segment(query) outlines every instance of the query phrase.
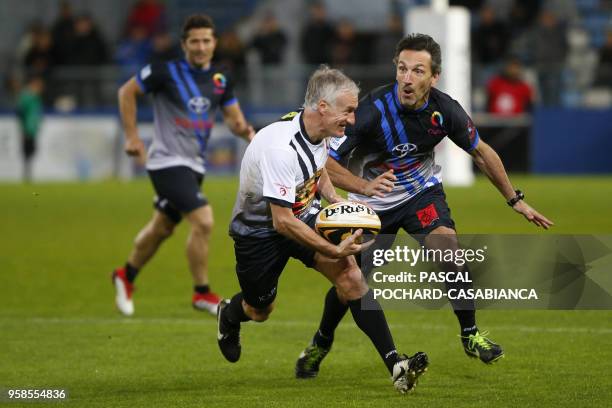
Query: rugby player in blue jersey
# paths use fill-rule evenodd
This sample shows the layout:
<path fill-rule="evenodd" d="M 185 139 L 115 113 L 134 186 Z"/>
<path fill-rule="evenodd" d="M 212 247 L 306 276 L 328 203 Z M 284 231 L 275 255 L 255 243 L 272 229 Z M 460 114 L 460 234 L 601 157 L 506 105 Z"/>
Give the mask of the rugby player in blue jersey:
<path fill-rule="evenodd" d="M 434 147 L 446 137 L 471 155 L 476 164 L 503 196 L 511 208 L 539 227 L 549 228 L 553 223 L 523 201 L 524 194 L 512 186 L 502 163 L 495 151 L 481 139 L 471 119 L 456 100 L 435 88 L 441 72 L 441 47 L 428 35 L 414 34 L 400 40 L 395 50 L 396 82 L 375 89 L 362 98 L 356 111 L 356 124 L 347 128 L 345 138 L 332 141 L 330 155 L 326 167 L 333 184 L 349 192 L 349 199 L 366 202 L 378 213 L 382 224 L 381 234 L 395 235 L 401 227 L 427 247 L 437 249 L 458 249 L 455 225 L 448 207 L 442 185 L 441 168 L 434 161 Z M 320 364 L 331 348 L 335 330 L 348 308 L 339 300 L 336 289 L 332 287 L 327 293 L 321 323 L 309 346 L 302 352 L 296 364 L 296 377 L 311 378 L 318 374 Z M 461 328 L 461 339 L 464 350 L 469 356 L 476 357 L 485 363 L 492 363 L 503 357 L 503 349 L 478 330 L 473 301 L 453 302 L 453 307 Z M 383 247 L 393 243 L 377 243 Z M 445 266 L 457 268 L 454 264 Z"/>
<path fill-rule="evenodd" d="M 152 258 L 164 240 L 168 238 L 182 218 L 186 218 L 191 227 L 187 243 L 187 257 L 194 284 L 192 303 L 194 308 L 216 314 L 220 298 L 210 290 L 208 275 L 208 261 L 209 243 L 213 221 L 213 210 L 200 189 L 206 170 L 205 156 L 207 144 L 214 122 L 217 109 L 221 110 L 226 123 L 232 132 L 248 141 L 254 136 L 254 129 L 246 121 L 234 93 L 234 84 L 227 72 L 211 63 L 216 44 L 213 20 L 205 15 L 192 15 L 187 18 L 182 29 L 181 42 L 184 58 L 179 60 L 147 65 L 119 89 L 119 107 L 126 139 L 124 149 L 126 153 L 144 163 L 156 193 L 153 217 L 137 235 L 133 248 L 124 267 L 117 268 L 113 273 L 112 279 L 116 290 L 116 305 L 121 313 L 129 316 L 135 312 L 132 297 L 133 283 L 140 269 Z M 145 149 L 137 129 L 137 97 L 146 93 L 153 96 L 154 122 L 155 129 L 153 141 L 145 157 Z"/>

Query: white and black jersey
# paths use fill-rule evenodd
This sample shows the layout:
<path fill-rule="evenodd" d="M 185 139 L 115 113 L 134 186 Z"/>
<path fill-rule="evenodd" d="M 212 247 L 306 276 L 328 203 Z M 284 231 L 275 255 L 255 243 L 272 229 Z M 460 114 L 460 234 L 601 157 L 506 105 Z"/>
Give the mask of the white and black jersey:
<path fill-rule="evenodd" d="M 304 127 L 301 111 L 287 114 L 279 121 L 269 125 L 259 131 L 249 145 L 243 157 L 240 174 L 240 185 L 230 225 L 230 235 L 244 237 L 265 237 L 277 234 L 273 227 L 270 203 L 291 208 L 295 217 L 305 222 L 320 211 L 320 197 L 318 191 L 318 182 L 328 155 L 328 141 L 324 140 L 317 144 L 312 143 Z"/>

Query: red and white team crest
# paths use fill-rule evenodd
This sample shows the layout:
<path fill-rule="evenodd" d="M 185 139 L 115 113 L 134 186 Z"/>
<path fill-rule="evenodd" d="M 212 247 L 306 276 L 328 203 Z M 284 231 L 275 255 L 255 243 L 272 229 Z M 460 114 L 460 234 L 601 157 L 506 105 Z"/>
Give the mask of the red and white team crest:
<path fill-rule="evenodd" d="M 281 184 L 279 183 L 275 183 L 275 186 L 277 186 L 279 193 L 282 196 L 286 196 L 289 190 L 289 187 Z"/>
<path fill-rule="evenodd" d="M 467 127 L 469 138 L 470 143 L 473 144 L 476 134 L 476 128 L 471 120 L 470 121 L 468 118 Z"/>

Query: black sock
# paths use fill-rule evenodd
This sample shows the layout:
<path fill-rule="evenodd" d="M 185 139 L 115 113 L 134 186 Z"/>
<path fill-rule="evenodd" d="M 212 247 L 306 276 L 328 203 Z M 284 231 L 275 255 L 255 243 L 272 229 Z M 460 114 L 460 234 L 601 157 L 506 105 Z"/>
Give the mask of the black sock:
<path fill-rule="evenodd" d="M 461 336 L 468 336 L 477 332 L 475 313 L 475 302 L 471 299 L 455 299 L 450 301 L 461 328 Z M 451 289 L 467 291 L 474 288 L 472 282 L 460 282 L 450 282 L 446 283 L 447 290 Z M 447 271 L 451 271 L 469 274 L 468 265 L 459 266 L 452 262 L 443 263 L 443 270 Z"/>
<path fill-rule="evenodd" d="M 241 292 L 240 292 L 233 296 L 229 305 L 227 306 L 226 311 L 223 315 L 225 322 L 232 326 L 239 326 L 241 322 L 243 322 L 251 320 L 244 312 L 242 305 L 243 296 Z"/>
<path fill-rule="evenodd" d="M 458 319 L 461 329 L 461 336 L 468 336 L 471 334 L 475 334 L 478 330 L 476 324 L 475 314 L 475 310 L 455 310 L 454 312 Z"/>
<path fill-rule="evenodd" d="M 320 329 L 314 334 L 312 342 L 318 346 L 323 348 L 328 349 L 332 346 L 333 342 L 333 336 L 329 337 L 323 334 L 322 333 Z"/>
<path fill-rule="evenodd" d="M 210 288 L 209 285 L 194 285 L 194 290 L 196 293 L 203 294 L 210 292 Z"/>
<path fill-rule="evenodd" d="M 126 274 L 126 278 L 128 282 L 133 283 L 139 272 L 139 269 L 134 267 L 129 264 L 129 262 L 126 262 L 125 266 Z"/>
<path fill-rule="evenodd" d="M 335 330 L 342 319 L 348 310 L 348 305 L 342 303 L 338 297 L 336 289 L 333 285 L 325 296 L 324 308 L 322 317 L 319 328 L 313 339 L 314 343 L 321 347 L 328 348 L 332 346 Z"/>
<path fill-rule="evenodd" d="M 369 337 L 379 353 L 390 373 L 392 373 L 394 364 L 398 361 L 398 354 L 384 314 L 377 300 L 374 299 L 372 290 L 368 290 L 368 292 L 360 299 L 349 301 L 348 304 L 355 322 L 360 329 Z M 363 310 L 361 304 L 363 299 L 373 310 Z"/>

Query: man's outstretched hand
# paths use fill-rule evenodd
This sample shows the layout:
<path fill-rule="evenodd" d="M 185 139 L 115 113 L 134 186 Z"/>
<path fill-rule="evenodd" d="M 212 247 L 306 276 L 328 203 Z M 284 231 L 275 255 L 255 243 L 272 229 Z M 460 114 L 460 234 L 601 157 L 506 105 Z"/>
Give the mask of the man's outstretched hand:
<path fill-rule="evenodd" d="M 512 207 L 515 211 L 523 215 L 528 221 L 533 223 L 537 226 L 542 228 L 547 229 L 553 225 L 554 223 L 538 212 L 521 199 Z"/>

